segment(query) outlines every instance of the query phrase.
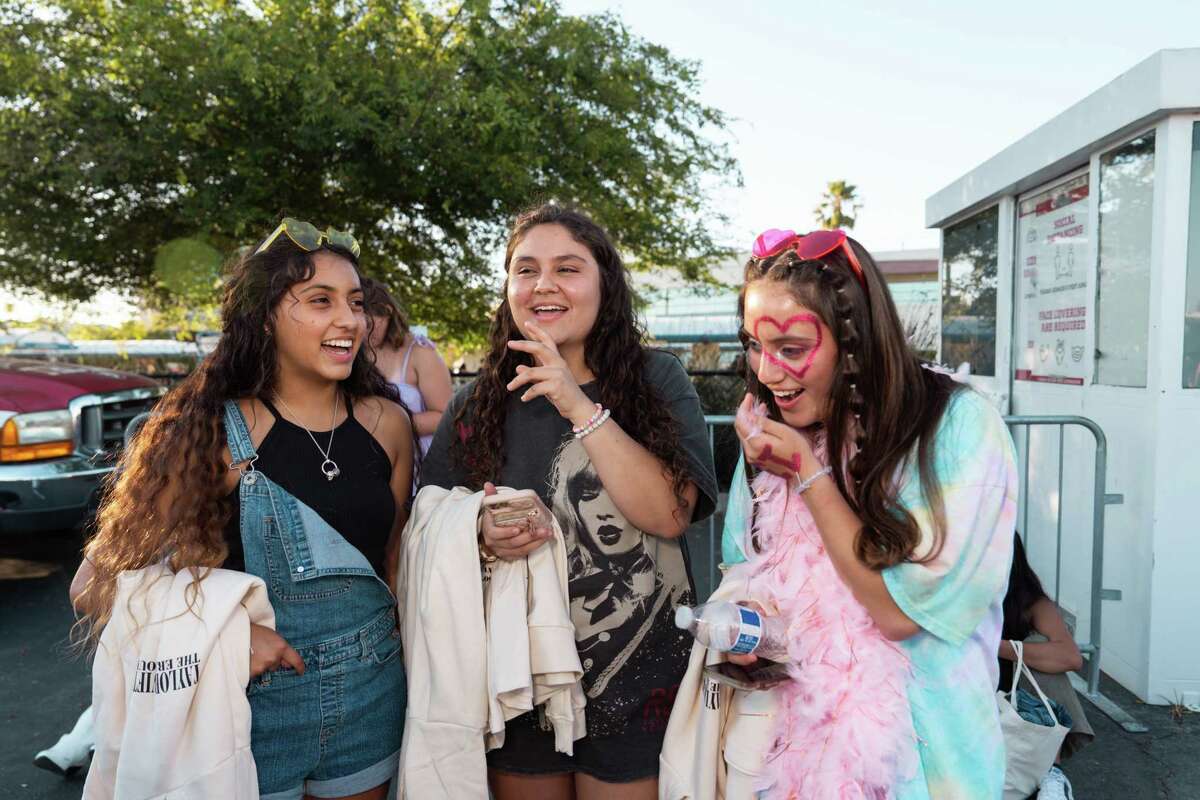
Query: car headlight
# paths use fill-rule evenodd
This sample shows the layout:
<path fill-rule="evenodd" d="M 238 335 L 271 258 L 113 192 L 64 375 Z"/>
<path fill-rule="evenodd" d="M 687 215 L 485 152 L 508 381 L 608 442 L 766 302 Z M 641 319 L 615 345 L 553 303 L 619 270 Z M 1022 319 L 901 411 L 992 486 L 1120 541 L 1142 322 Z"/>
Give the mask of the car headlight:
<path fill-rule="evenodd" d="M 19 414 L 9 418 L 0 429 L 0 462 L 16 462 L 33 461 L 70 455 L 74 450 L 74 424 L 70 410 L 60 410 Z"/>

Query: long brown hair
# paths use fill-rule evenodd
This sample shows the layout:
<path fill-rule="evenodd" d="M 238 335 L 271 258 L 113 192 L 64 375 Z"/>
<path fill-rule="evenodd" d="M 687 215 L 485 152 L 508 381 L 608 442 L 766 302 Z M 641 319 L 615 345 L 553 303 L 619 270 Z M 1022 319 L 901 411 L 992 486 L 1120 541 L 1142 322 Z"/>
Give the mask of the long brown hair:
<path fill-rule="evenodd" d="M 223 409 L 225 401 L 273 394 L 277 378 L 277 349 L 271 330 L 276 307 L 295 284 L 308 280 L 316 273 L 313 257 L 282 235 L 264 253 L 242 256 L 233 262 L 222 303 L 222 335 L 216 347 L 180 385 L 165 395 L 122 455 L 98 515 L 95 534 L 85 547 L 85 555 L 95 569 L 79 605 L 87 610 L 76 631 L 77 640 L 94 642 L 111 615 L 117 577 L 122 571 L 138 569 L 166 559 L 173 570 L 191 569 L 197 581 L 226 560 L 228 552 L 223 533 L 229 517 L 224 486 L 230 466 L 221 459 L 226 442 Z M 401 403 L 397 392 L 374 367 L 365 345 L 356 354 L 349 377 L 339 383 L 342 392 L 352 398 L 379 396 Z M 358 261 L 349 251 L 328 244 L 324 248 L 350 261 L 358 269 Z"/>
<path fill-rule="evenodd" d="M 381 343 L 393 349 L 400 349 L 410 329 L 407 316 L 383 283 L 367 276 L 362 276 L 362 285 L 367 313 L 372 317 L 382 317 L 386 319 L 386 329 Z"/>
<path fill-rule="evenodd" d="M 921 490 L 934 515 L 933 547 L 919 559 L 928 560 L 938 554 L 945 535 L 944 503 L 933 465 L 934 434 L 953 393 L 961 387 L 947 376 L 925 369 L 908 343 L 886 282 L 870 254 L 854 240 L 848 240 L 864 270 L 865 286 L 856 277 L 845 254 L 839 249 L 817 260 L 802 260 L 791 248 L 773 257 L 748 260 L 738 306 L 739 323 L 744 322 L 745 288 L 757 281 L 774 281 L 791 293 L 797 302 L 818 315 L 836 337 L 839 351 L 824 426 L 829 459 L 838 488 L 864 524 L 856 540 L 856 553 L 863 563 L 877 570 L 912 558 L 922 538 L 917 522 L 898 500 L 897 472 L 916 445 Z M 782 419 L 773 396 L 747 367 L 747 386 L 768 406 L 772 419 Z M 847 450 L 854 452 L 847 465 Z"/>
<path fill-rule="evenodd" d="M 645 377 L 646 352 L 642 344 L 644 335 L 636 321 L 627 273 L 619 253 L 604 229 L 580 211 L 546 203 L 518 215 L 509 234 L 504 266 L 506 275 L 515 249 L 533 227 L 550 224 L 562 226 L 575 241 L 588 248 L 599 267 L 601 299 L 597 318 L 584 343 L 585 362 L 600 384 L 601 404 L 610 410 L 615 422 L 660 461 L 671 478 L 680 509 L 685 506 L 683 491 L 690 477 L 679 443 L 678 424 L 667 410 L 664 400 Z M 534 365 L 530 355 L 507 348 L 507 341 L 521 339 L 505 293 L 491 324 L 489 350 L 468 401 L 462 405 L 455 418 L 456 437 L 451 449 L 455 459 L 466 469 L 470 483 L 477 489 L 484 481 L 497 480 L 503 461 L 505 406 L 511 394 L 505 385 L 515 377 L 518 364 Z"/>

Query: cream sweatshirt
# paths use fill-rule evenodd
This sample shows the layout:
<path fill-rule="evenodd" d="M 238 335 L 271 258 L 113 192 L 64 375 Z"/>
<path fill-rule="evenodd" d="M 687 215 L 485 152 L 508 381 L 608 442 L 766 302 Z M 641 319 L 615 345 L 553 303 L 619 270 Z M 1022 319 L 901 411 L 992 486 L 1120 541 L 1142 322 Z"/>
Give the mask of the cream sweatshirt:
<path fill-rule="evenodd" d="M 704 673 L 704 667 L 725 662 L 725 654 L 694 641 L 688 667 L 677 692 L 660 755 L 659 800 L 751 800 L 758 796 L 757 785 L 765 754 L 771 743 L 779 696 L 774 690 L 747 692 L 716 682 Z M 745 584 L 740 581 L 726 581 L 719 585 L 706 602 L 726 600 L 736 602 L 744 598 Z"/>
<path fill-rule="evenodd" d="M 490 564 L 490 579 L 485 581 L 484 590 L 488 635 L 489 732 L 486 741 L 488 751 L 503 746 L 505 722 L 544 703 L 544 713 L 555 734 L 555 750 L 572 756 L 574 741 L 586 735 L 585 712 L 586 698 L 580 681 L 583 673 L 575 642 L 575 631 L 570 615 L 565 544 L 560 527 L 554 523 L 554 537 L 523 559 L 511 561 L 499 560 Z"/>
<path fill-rule="evenodd" d="M 553 540 L 523 560 L 493 563 L 486 591 L 479 561 L 476 526 L 483 495 L 458 488 L 450 491 L 429 485 L 420 490 L 403 537 L 399 569 L 402 594 L 398 601 L 408 682 L 408 708 L 399 768 L 398 797 L 416 800 L 488 798 L 485 751 L 503 741 L 504 722 L 544 701 L 560 751 L 584 733 L 582 674 L 569 615 L 563 538 L 557 524 Z"/>
<path fill-rule="evenodd" d="M 274 616 L 263 580 L 245 573 L 215 569 L 195 587 L 190 572 L 173 573 L 163 564 L 119 575 L 112 617 L 102 634 L 93 671 L 93 702 L 96 738 L 95 753 L 84 789 L 84 800 L 205 800 L 212 798 L 247 800 L 259 797 L 256 767 L 250 749 L 250 708 L 245 692 L 249 679 L 250 623 L 274 627 Z"/>

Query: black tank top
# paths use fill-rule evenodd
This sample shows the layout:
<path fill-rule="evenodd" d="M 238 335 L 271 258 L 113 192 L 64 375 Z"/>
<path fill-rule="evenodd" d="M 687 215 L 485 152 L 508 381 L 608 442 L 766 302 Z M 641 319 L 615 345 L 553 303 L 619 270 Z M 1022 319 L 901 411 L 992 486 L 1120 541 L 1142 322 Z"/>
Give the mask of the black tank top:
<path fill-rule="evenodd" d="M 380 577 L 384 576 L 384 551 L 395 517 L 395 500 L 390 487 L 392 468 L 387 452 L 355 418 L 351 401 L 346 397 L 347 417 L 335 430 L 330 456 L 341 472 L 331 481 L 320 471 L 324 458 L 306 431 L 284 418 L 268 400 L 259 398 L 275 418 L 275 423 L 257 448 L 255 469 L 311 508 L 368 559 Z M 223 534 L 230 550 L 224 568 L 245 571 L 244 552 L 240 529 L 240 511 L 237 488 L 225 498 L 233 511 Z M 329 442 L 329 431 L 312 431 L 313 435 L 323 447 Z"/>

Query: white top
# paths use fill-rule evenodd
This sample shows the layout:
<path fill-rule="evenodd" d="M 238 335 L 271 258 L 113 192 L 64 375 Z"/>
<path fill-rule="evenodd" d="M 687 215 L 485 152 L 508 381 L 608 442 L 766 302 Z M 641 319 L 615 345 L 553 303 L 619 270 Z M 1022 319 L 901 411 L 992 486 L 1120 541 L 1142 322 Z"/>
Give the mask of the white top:
<path fill-rule="evenodd" d="M 154 798 L 256 800 L 259 796 L 257 773 L 251 750 L 251 711 L 245 692 L 249 679 L 250 623 L 274 627 L 274 615 L 262 579 L 242 572 L 214 569 L 202 580 L 200 596 L 189 611 L 193 578 L 189 572 L 173 573 L 163 564 L 119 575 L 112 618 L 102 634 L 93 671 L 93 704 L 96 740 L 94 756 L 83 792 L 84 800 L 140 800 Z"/>
<path fill-rule="evenodd" d="M 404 404 L 413 415 L 427 410 L 423 397 L 418 386 L 406 382 L 409 364 L 414 347 L 418 345 L 425 347 L 434 348 L 434 344 L 427 338 L 414 333 L 410 333 L 411 341 L 406 349 L 399 373 L 400 380 L 391 382 L 399 392 Z M 427 452 L 434 436 L 430 434 L 419 437 L 419 441 L 422 455 Z"/>

